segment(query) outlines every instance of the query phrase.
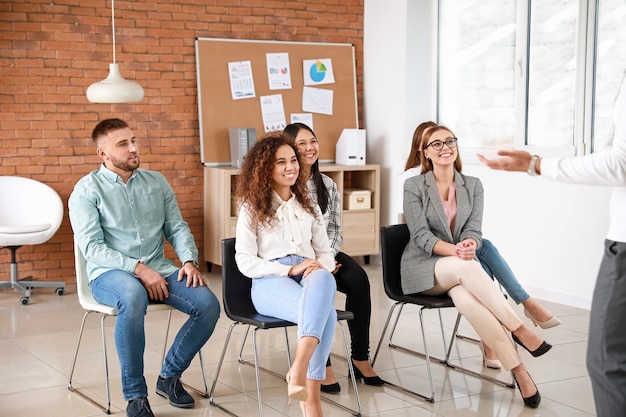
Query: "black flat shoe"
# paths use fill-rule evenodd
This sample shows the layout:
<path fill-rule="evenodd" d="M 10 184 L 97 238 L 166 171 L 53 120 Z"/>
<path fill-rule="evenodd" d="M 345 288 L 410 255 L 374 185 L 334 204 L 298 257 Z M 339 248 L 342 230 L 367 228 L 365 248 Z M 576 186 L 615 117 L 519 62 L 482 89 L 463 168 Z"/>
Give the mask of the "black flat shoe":
<path fill-rule="evenodd" d="M 540 404 L 541 400 L 541 396 L 538 390 L 538 388 L 535 394 L 529 397 L 523 397 L 520 386 L 515 377 L 515 375 L 513 375 L 515 381 L 521 396 L 523 400 L 525 405 L 531 408 L 537 408 Z M 532 382 L 532 379 L 528 373 L 527 373 L 529 377 Z M 536 386 L 533 380 L 533 386 L 534 384 L 536 389 L 537 388 Z"/>
<path fill-rule="evenodd" d="M 533 351 L 532 351 L 525 346 L 513 333 L 512 337 L 515 342 L 526 350 L 534 357 L 538 357 L 544 354 L 549 351 L 552 347 L 552 345 L 544 341 L 542 343 L 538 348 Z"/>
<path fill-rule="evenodd" d="M 385 381 L 380 378 L 379 376 L 365 377 L 353 362 L 352 364 L 353 366 L 355 379 L 362 379 L 363 381 L 366 385 L 375 386 L 381 386 L 385 384 Z"/>
<path fill-rule="evenodd" d="M 336 382 L 332 384 L 321 384 L 321 392 L 327 393 L 334 394 L 340 393 L 341 389 L 341 388 L 338 382 Z"/>

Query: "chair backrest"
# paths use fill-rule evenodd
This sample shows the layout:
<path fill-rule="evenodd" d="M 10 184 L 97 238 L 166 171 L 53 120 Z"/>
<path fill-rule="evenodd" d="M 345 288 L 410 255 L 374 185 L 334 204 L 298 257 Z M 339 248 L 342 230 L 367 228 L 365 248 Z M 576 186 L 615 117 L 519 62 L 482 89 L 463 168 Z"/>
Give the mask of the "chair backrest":
<path fill-rule="evenodd" d="M 401 259 L 405 248 L 409 241 L 410 237 L 409 231 L 406 224 L 398 224 L 381 227 L 381 234 L 380 239 L 381 249 L 383 280 L 384 286 L 387 296 L 394 300 L 398 300 L 402 298 L 403 294 L 401 286 Z"/>
<path fill-rule="evenodd" d="M 0 246 L 16 246 L 38 244 L 44 243 L 52 237 L 60 227 L 63 216 L 63 203 L 56 191 L 47 185 L 33 179 L 13 176 L 0 176 Z"/>
<path fill-rule="evenodd" d="M 252 283 L 251 279 L 242 274 L 237 265 L 235 259 L 235 238 L 222 239 L 222 287 L 224 311 L 231 320 L 238 321 L 243 317 L 248 318 L 258 315 L 251 299 L 251 291 Z"/>
<path fill-rule="evenodd" d="M 86 261 L 75 239 L 74 242 L 75 267 L 76 277 L 76 285 L 78 300 L 82 307 L 86 310 L 97 311 L 106 314 L 114 315 L 118 313 L 115 308 L 99 304 L 93 297 L 89 288 L 89 279 L 86 267 Z"/>
<path fill-rule="evenodd" d="M 88 277 L 86 267 L 86 261 L 76 241 L 74 241 L 75 268 L 76 276 L 76 280 L 77 292 L 80 304 L 86 293 L 90 293 L 88 286 Z"/>

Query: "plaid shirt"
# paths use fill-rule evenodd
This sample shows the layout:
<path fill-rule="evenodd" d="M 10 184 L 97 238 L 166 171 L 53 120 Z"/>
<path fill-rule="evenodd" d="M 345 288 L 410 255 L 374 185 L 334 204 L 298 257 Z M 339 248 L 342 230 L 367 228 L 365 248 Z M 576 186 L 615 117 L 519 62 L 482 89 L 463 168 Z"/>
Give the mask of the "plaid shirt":
<path fill-rule="evenodd" d="M 326 226 L 328 237 L 330 242 L 331 250 L 335 257 L 340 250 L 343 242 L 341 220 L 341 198 L 338 192 L 337 187 L 333 180 L 325 174 L 321 174 L 321 175 L 329 196 L 329 208 L 323 214 L 324 222 Z M 317 191 L 314 183 L 312 177 L 308 177 L 307 184 L 310 196 L 315 201 L 317 201 Z M 320 209 L 324 212 L 324 207 Z"/>

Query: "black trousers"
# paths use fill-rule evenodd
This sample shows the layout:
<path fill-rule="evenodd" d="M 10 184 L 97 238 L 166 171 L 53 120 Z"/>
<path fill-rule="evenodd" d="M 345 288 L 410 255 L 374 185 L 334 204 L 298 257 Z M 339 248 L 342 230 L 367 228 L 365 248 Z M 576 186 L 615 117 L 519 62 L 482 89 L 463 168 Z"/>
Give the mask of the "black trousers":
<path fill-rule="evenodd" d="M 371 303 L 369 279 L 366 273 L 360 265 L 353 259 L 345 253 L 339 252 L 336 256 L 336 260 L 341 266 L 335 275 L 338 290 L 346 295 L 346 301 L 345 310 L 350 311 L 354 314 L 354 319 L 348 321 L 348 325 L 351 338 L 351 346 L 352 358 L 355 360 L 369 360 L 369 334 L 371 311 Z M 326 365 L 330 366 L 330 357 Z"/>
<path fill-rule="evenodd" d="M 592 385 L 596 409 L 598 417 L 612 417 L 625 415 L 626 411 L 626 243 L 607 240 L 593 295 L 590 317 L 590 324 L 587 354 L 587 367 Z"/>

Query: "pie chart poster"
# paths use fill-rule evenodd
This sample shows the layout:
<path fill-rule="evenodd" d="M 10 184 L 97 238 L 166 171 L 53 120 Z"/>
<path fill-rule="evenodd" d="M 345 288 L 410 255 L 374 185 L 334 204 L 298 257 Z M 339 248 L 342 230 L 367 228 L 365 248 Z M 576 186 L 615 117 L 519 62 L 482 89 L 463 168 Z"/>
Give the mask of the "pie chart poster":
<path fill-rule="evenodd" d="M 305 60 L 303 62 L 303 71 L 304 85 L 314 85 L 331 84 L 335 82 L 332 65 L 332 60 L 328 58 L 323 59 Z"/>

